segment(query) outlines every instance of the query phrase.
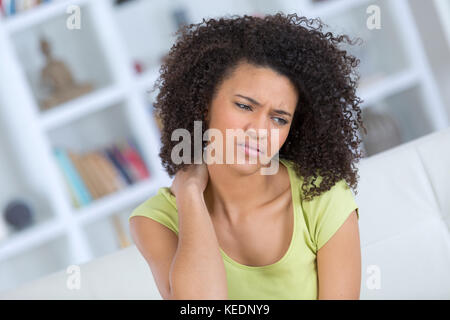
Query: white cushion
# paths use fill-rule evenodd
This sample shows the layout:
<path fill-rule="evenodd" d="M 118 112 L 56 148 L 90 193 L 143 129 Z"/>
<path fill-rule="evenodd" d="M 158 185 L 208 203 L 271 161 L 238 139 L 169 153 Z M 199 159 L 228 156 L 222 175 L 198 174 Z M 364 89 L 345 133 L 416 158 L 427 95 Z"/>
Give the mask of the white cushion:
<path fill-rule="evenodd" d="M 393 236 L 368 246 L 362 249 L 362 277 L 360 299 L 450 299 L 450 241 L 447 228 L 440 219 L 434 218 L 418 224 Z M 380 285 L 379 289 L 375 286 L 378 280 Z M 379 279 L 371 278 L 379 275 Z M 372 266 L 376 266 L 375 273 Z"/>
<path fill-rule="evenodd" d="M 447 226 L 450 231 L 450 127 L 449 129 L 435 133 L 429 138 L 417 143 L 416 148 L 428 177 L 430 186 L 430 189 L 435 197 L 443 219 L 446 221 Z"/>
<path fill-rule="evenodd" d="M 155 283 L 150 269 L 145 260 L 139 252 L 135 245 L 133 245 L 119 251 L 91 261 L 85 264 L 80 265 L 80 289 L 74 289 L 70 290 L 67 285 L 67 281 L 70 275 L 64 270 L 44 277 L 3 294 L 0 299 L 114 299 L 161 299 L 160 295 Z"/>
<path fill-rule="evenodd" d="M 360 162 L 359 167 L 360 179 L 358 183 L 358 194 L 354 197 L 360 208 L 360 218 L 359 222 L 361 238 L 361 243 L 363 247 L 398 234 L 430 219 L 436 218 L 441 216 L 428 179 L 416 150 L 410 146 L 375 155 Z"/>

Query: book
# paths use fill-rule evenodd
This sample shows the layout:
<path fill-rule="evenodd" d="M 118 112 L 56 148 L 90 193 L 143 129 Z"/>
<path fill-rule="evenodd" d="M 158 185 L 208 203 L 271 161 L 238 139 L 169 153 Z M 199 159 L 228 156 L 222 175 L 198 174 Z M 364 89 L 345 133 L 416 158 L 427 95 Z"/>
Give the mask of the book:
<path fill-rule="evenodd" d="M 102 187 L 101 191 L 102 191 L 103 196 L 114 192 L 120 189 L 115 176 L 115 170 L 108 161 L 104 158 L 100 152 L 97 151 L 92 153 L 93 164 L 95 165 L 98 173 L 98 179 Z"/>
<path fill-rule="evenodd" d="M 96 164 L 94 161 L 93 156 L 93 152 L 88 152 L 84 154 L 83 155 L 82 166 L 86 176 L 88 176 L 90 181 L 90 184 L 92 188 L 93 189 L 97 199 L 101 198 L 104 194 L 103 188 L 101 183 L 101 179 L 100 179 Z"/>
<path fill-rule="evenodd" d="M 76 208 L 80 208 L 81 206 L 81 205 L 78 200 L 74 190 L 67 179 L 66 175 L 64 173 L 63 175 L 63 180 L 67 190 L 69 191 L 69 195 L 71 200 L 71 202 Z"/>
<path fill-rule="evenodd" d="M 99 150 L 97 153 L 99 163 L 104 173 L 105 180 L 107 180 L 113 190 L 113 192 L 117 191 L 121 189 L 126 185 L 122 184 L 122 179 L 120 175 L 114 165 L 104 153 L 103 150 Z"/>
<path fill-rule="evenodd" d="M 138 174 L 132 167 L 130 167 L 128 163 L 122 154 L 117 146 L 118 145 L 113 145 L 110 150 L 111 150 L 114 157 L 116 158 L 120 165 L 126 173 L 130 180 L 132 184 L 139 179 Z"/>
<path fill-rule="evenodd" d="M 14 15 L 16 12 L 16 0 L 10 0 L 9 3 L 9 15 Z"/>
<path fill-rule="evenodd" d="M 83 181 L 72 163 L 65 150 L 59 148 L 54 149 L 54 153 L 57 159 L 59 164 L 65 175 L 75 195 L 78 202 L 82 207 L 88 204 L 93 200 Z"/>
<path fill-rule="evenodd" d="M 3 15 L 6 17 L 11 15 L 11 5 L 12 0 L 2 0 L 2 7 Z"/>
<path fill-rule="evenodd" d="M 74 152 L 68 152 L 68 154 L 75 166 L 77 170 L 84 182 L 89 191 L 94 199 L 98 199 L 100 197 L 98 191 L 98 187 L 93 179 L 93 178 L 90 173 L 89 162 L 86 156 L 73 153 Z"/>
<path fill-rule="evenodd" d="M 0 11 L 5 17 L 10 16 L 12 16 L 28 10 L 33 9 L 43 3 L 48 3 L 52 1 L 50 0 L 0 0 Z"/>
<path fill-rule="evenodd" d="M 126 170 L 122 165 L 117 157 L 115 156 L 113 151 L 112 148 L 107 148 L 103 151 L 105 151 L 105 155 L 110 159 L 111 163 L 113 163 L 116 168 L 116 169 L 120 174 L 126 183 L 129 185 L 133 184 L 133 180 L 132 179 L 128 174 Z"/>
<path fill-rule="evenodd" d="M 143 180 L 149 177 L 150 176 L 146 166 L 140 155 L 136 149 L 131 145 L 127 142 L 119 145 L 118 147 L 124 158 L 127 162 L 129 166 L 133 168 L 133 169 L 136 173 L 137 174 L 138 180 Z"/>
<path fill-rule="evenodd" d="M 119 189 L 121 189 L 127 186 L 129 184 L 127 182 L 115 164 L 109 156 L 106 149 L 103 149 L 99 151 L 101 154 L 102 158 L 103 158 L 109 163 L 108 165 L 109 169 L 108 169 L 114 176 L 115 181 L 116 179 L 116 183 L 119 187 Z"/>

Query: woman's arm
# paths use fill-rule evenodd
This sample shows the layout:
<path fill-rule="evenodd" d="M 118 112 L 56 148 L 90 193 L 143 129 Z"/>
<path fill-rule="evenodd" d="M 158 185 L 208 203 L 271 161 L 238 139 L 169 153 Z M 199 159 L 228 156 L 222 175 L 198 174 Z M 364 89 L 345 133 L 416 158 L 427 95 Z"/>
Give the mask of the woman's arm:
<path fill-rule="evenodd" d="M 169 277 L 172 299 L 228 299 L 228 294 L 225 267 L 220 252 L 218 242 L 212 222 L 203 197 L 203 193 L 201 189 L 194 185 L 188 185 L 176 196 L 179 220 L 179 232 L 178 247 L 171 266 Z"/>
<path fill-rule="evenodd" d="M 225 268 L 220 252 L 219 246 L 212 221 L 203 197 L 203 193 L 208 182 L 208 171 L 205 164 L 188 166 L 186 170 L 179 170 L 177 173 L 170 189 L 176 200 L 178 212 L 178 236 L 170 229 L 158 222 L 145 217 L 135 216 L 130 219 L 130 230 L 135 243 L 151 268 L 154 278 L 163 299 L 227 299 L 228 295 Z"/>
<path fill-rule="evenodd" d="M 356 211 L 353 211 L 345 222 L 333 236 L 317 253 L 317 259 L 319 290 L 318 295 L 318 300 L 335 299 L 359 299 L 361 282 L 361 256 L 358 220 L 356 215 Z"/>

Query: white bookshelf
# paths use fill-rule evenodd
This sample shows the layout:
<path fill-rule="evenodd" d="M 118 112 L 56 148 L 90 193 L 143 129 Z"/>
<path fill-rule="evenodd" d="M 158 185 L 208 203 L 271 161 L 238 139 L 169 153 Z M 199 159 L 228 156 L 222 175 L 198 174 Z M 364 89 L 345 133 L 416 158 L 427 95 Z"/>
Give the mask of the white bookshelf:
<path fill-rule="evenodd" d="M 435 6 L 437 10 L 440 19 L 440 23 L 442 24 L 444 32 L 445 33 L 448 45 L 450 48 L 450 2 L 447 0 L 434 0 Z"/>
<path fill-rule="evenodd" d="M 0 242 L 0 273 L 9 279 L 2 279 L 3 290 L 31 279 L 57 270 L 71 264 L 80 264 L 95 258 L 86 229 L 100 221 L 106 221 L 112 214 L 119 214 L 124 222 L 131 209 L 156 192 L 159 187 L 171 184 L 170 179 L 161 167 L 158 155 L 159 149 L 159 132 L 149 112 L 149 102 L 145 100 L 145 91 L 157 77 L 157 66 L 142 76 L 135 75 L 130 57 L 124 50 L 124 45 L 118 35 L 112 2 L 104 0 L 96 1 L 79 0 L 75 1 L 54 1 L 12 17 L 0 18 L 0 67 L 1 117 L 7 120 L 5 124 L 9 139 L 13 141 L 14 147 L 13 157 L 19 161 L 18 165 L 31 189 L 39 190 L 50 203 L 52 214 L 50 218 L 23 231 L 15 233 Z M 72 204 L 60 171 L 52 154 L 55 139 L 67 139 L 72 126 L 81 131 L 82 127 L 77 124 L 93 117 L 109 116 L 112 110 L 118 110 L 117 123 L 121 121 L 138 144 L 151 176 L 150 178 L 96 200 L 84 207 L 76 208 Z M 89 21 L 82 20 L 82 29 L 85 22 L 98 39 L 97 59 L 106 65 L 109 74 L 94 91 L 45 111 L 40 110 L 30 83 L 28 70 L 23 65 L 24 60 L 18 52 L 19 40 L 31 38 L 35 29 L 41 31 L 67 18 L 66 8 L 73 4 L 80 5 L 83 19 L 89 19 L 85 14 L 88 10 L 91 17 Z M 25 261 L 37 247 L 44 252 L 58 247 L 60 259 L 54 259 L 55 263 L 42 266 L 40 273 L 30 270 L 30 276 L 9 274 L 20 261 Z M 64 39 L 58 39 L 54 46 L 64 44 Z M 59 248 L 56 242 L 66 238 Z M 116 129 L 114 123 L 111 133 Z M 114 248 L 118 249 L 117 244 L 113 243 Z M 79 31 L 73 30 L 74 35 Z"/>
<path fill-rule="evenodd" d="M 8 139 L 13 140 L 14 150 L 12 155 L 29 187 L 49 203 L 51 217 L 0 242 L 0 273 L 9 279 L 6 286 L 10 287 L 69 265 L 83 263 L 118 247 L 111 239 L 109 218 L 118 212 L 125 223 L 131 209 L 155 193 L 159 187 L 170 185 L 171 181 L 162 168 L 158 154 L 160 146 L 159 131 L 149 112 L 149 103 L 146 99 L 146 90 L 150 89 L 157 77 L 161 55 L 168 50 L 172 40 L 170 33 L 176 30 L 169 22 L 168 12 L 176 5 L 183 5 L 194 22 L 204 17 L 235 13 L 250 13 L 299 12 L 310 17 L 321 17 L 325 23 L 347 19 L 352 15 L 364 20 L 355 22 L 354 26 L 365 22 L 365 8 L 370 4 L 380 4 L 391 29 L 374 31 L 373 41 L 385 41 L 389 39 L 398 45 L 391 54 L 398 57 L 396 66 L 372 67 L 372 70 L 382 70 L 382 74 L 362 78 L 358 94 L 364 101 L 363 108 L 368 108 L 380 102 L 402 101 L 402 97 L 419 97 L 416 107 L 427 115 L 428 125 L 421 131 L 409 133 L 408 139 L 416 138 L 431 131 L 439 130 L 449 125 L 410 11 L 408 1 L 332 0 L 315 4 L 311 0 L 245 1 L 233 1 L 201 5 L 202 1 L 177 1 L 169 7 L 167 3 L 137 0 L 115 7 L 112 0 L 89 0 L 66 1 L 62 0 L 50 3 L 12 17 L 0 19 L 0 118 L 4 118 Z M 106 118 L 117 113 L 117 126 L 112 129 L 105 125 L 105 131 L 115 135 L 123 130 L 136 139 L 152 178 L 97 200 L 85 207 L 74 208 L 52 153 L 55 142 L 76 141 L 76 135 L 83 131 L 83 123 L 90 120 Z M 86 49 L 105 71 L 100 74 L 85 72 L 84 78 L 98 78 L 99 85 L 95 91 L 43 112 L 39 110 L 30 75 L 36 67 L 19 48 L 42 31 L 48 31 L 67 16 L 66 7 L 73 4 L 81 6 L 83 18 L 82 25 L 89 28 L 79 35 L 74 29 L 73 41 L 82 41 L 86 37 Z M 45 253 L 61 239 L 65 239 L 59 248 L 61 259 L 50 265 L 22 277 L 13 273 L 17 264 L 37 258 L 32 252 L 42 247 Z M 147 64 L 145 71 L 138 76 L 131 67 L 135 58 Z M 65 32 L 50 34 L 56 45 L 65 43 Z M 81 54 L 62 47 L 60 57 L 77 58 Z M 143 33 L 152 37 L 143 48 L 139 35 L 133 34 L 142 27 Z M 367 48 L 374 50 L 379 44 L 369 43 Z M 132 18 L 136 25 L 124 23 Z M 386 47 L 386 55 L 391 53 Z"/>

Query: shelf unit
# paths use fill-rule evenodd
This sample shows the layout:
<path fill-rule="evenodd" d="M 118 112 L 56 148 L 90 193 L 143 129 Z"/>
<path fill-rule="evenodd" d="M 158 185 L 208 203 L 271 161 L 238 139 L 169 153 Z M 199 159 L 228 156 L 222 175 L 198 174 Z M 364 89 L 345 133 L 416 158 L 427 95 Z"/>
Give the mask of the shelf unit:
<path fill-rule="evenodd" d="M 394 1 L 382 0 L 375 1 L 359 0 L 342 2 L 337 0 L 331 5 L 324 1 L 314 6 L 308 6 L 306 12 L 309 17 L 319 17 L 331 26 L 330 30 L 348 34 L 352 37 L 360 36 L 365 42 L 364 47 L 366 52 L 350 47 L 349 51 L 361 59 L 360 72 L 362 76 L 358 90 L 358 95 L 365 101 L 361 104 L 363 111 L 363 121 L 368 109 L 387 115 L 397 123 L 401 134 L 399 143 L 405 143 L 431 132 L 443 129 L 449 126 L 449 118 L 424 48 L 411 9 L 411 1 L 405 0 Z M 366 11 L 370 4 L 380 7 L 381 23 L 381 29 L 369 30 L 366 26 L 366 20 L 370 14 Z M 364 64 L 369 61 L 379 61 L 380 65 L 371 68 Z M 414 117 L 422 116 L 423 123 L 419 124 Z M 377 139 L 375 135 L 370 136 L 370 131 L 367 140 Z M 363 143 L 362 148 L 365 149 L 366 138 L 362 137 Z M 369 156 L 374 153 L 364 152 L 365 156 Z M 411 100 L 411 96 L 416 96 L 417 100 Z M 404 108 L 404 104 L 410 104 L 409 108 Z M 346 21 L 352 21 L 351 17 L 355 17 L 352 22 L 347 24 Z M 349 28 L 339 28 L 349 24 Z M 390 144 L 389 140 L 384 143 Z M 407 114 L 406 118 L 402 112 Z"/>
<path fill-rule="evenodd" d="M 52 218 L 16 233 L 0 242 L 0 265 L 11 271 L 7 266 L 20 257 L 41 246 L 45 247 L 63 237 L 67 240 L 64 244 L 64 249 L 68 254 L 64 257 L 65 265 L 84 263 L 96 257 L 92 251 L 92 244 L 88 242 L 86 228 L 91 224 L 115 214 L 128 215 L 132 208 L 156 192 L 159 187 L 171 184 L 171 180 L 161 166 L 158 156 L 159 148 L 159 131 L 149 112 L 150 106 L 149 101 L 145 99 L 145 90 L 157 77 L 157 67 L 140 76 L 135 73 L 117 31 L 112 2 L 104 0 L 96 1 L 79 0 L 77 1 L 56 1 L 45 4 L 16 16 L 0 19 L 0 97 L 0 117 L 7 120 L 5 126 L 10 140 L 14 141 L 14 150 L 13 155 L 27 179 L 26 183 L 34 190 L 39 190 L 50 203 Z M 98 199 L 85 207 L 75 208 L 71 202 L 58 167 L 52 153 L 52 136 L 56 137 L 59 129 L 68 128 L 78 121 L 91 117 L 95 114 L 111 112 L 112 108 L 120 108 L 125 115 L 124 120 L 132 136 L 137 142 L 142 155 L 151 174 L 150 178 L 132 185 L 125 189 Z M 67 17 L 66 8 L 73 4 L 81 6 L 82 16 L 87 11 L 96 18 L 89 21 L 92 33 L 97 35 L 100 59 L 104 60 L 111 75 L 109 81 L 92 92 L 45 111 L 39 110 L 38 103 L 17 48 L 17 39 L 33 33 L 33 29 L 49 21 L 63 20 Z M 55 270 L 50 266 L 39 274 L 33 273 L 35 278 Z M 19 278 L 15 283 L 9 282 L 9 288 L 31 278 L 24 276 L 22 282 Z M 66 31 L 76 33 L 76 30 Z M 11 106 L 22 106 L 17 108 Z"/>
<path fill-rule="evenodd" d="M 136 0 L 115 7 L 112 0 L 61 0 L 48 3 L 13 17 L 0 18 L 0 119 L 4 119 L 8 137 L 14 144 L 14 158 L 30 189 L 36 190 L 49 202 L 52 218 L 35 225 L 0 242 L 0 265 L 11 271 L 7 264 L 29 254 L 35 248 L 49 246 L 60 239 L 65 239 L 63 248 L 68 251 L 63 260 L 50 266 L 44 271 L 22 278 L 27 280 L 40 276 L 64 265 L 84 263 L 117 247 L 109 242 L 102 247 L 100 238 L 96 236 L 96 226 L 108 234 L 105 224 L 112 215 L 118 213 L 124 222 L 133 207 L 155 193 L 159 187 L 170 185 L 171 181 L 161 166 L 159 158 L 160 136 L 157 126 L 149 112 L 152 97 L 146 98 L 146 92 L 157 78 L 161 56 L 169 47 L 175 26 L 167 23 L 167 14 L 176 6 L 184 6 L 193 22 L 205 17 L 224 15 L 232 12 L 238 14 L 269 14 L 277 11 L 298 12 L 309 17 L 319 17 L 326 23 L 335 21 L 339 26 L 339 19 L 343 17 L 349 21 L 350 14 L 356 17 L 354 27 L 366 22 L 365 10 L 369 4 L 379 5 L 392 30 L 373 30 L 375 41 L 385 41 L 390 35 L 398 38 L 390 41 L 399 47 L 386 48 L 384 54 L 400 55 L 395 68 L 387 66 L 384 74 L 373 78 L 369 72 L 363 76 L 358 93 L 364 101 L 362 108 L 368 108 L 383 102 L 397 101 L 404 96 L 408 97 L 418 95 L 425 103 L 416 105 L 427 117 L 429 124 L 426 130 L 411 133 L 403 142 L 448 126 L 447 117 L 414 23 L 407 0 L 386 1 L 350 0 L 332 0 L 316 3 L 311 0 L 245 1 L 235 1 L 202 5 L 202 0 L 184 1 L 179 0 L 173 4 Z M 126 115 L 121 119 L 137 142 L 151 175 L 149 179 L 113 194 L 104 197 L 83 208 L 73 208 L 52 153 L 52 147 L 61 128 L 69 128 L 82 120 L 112 112 L 117 107 Z M 79 5 L 82 9 L 82 16 L 88 19 L 88 33 L 98 47 L 97 59 L 106 69 L 102 85 L 90 93 L 43 112 L 39 110 L 38 103 L 29 78 L 30 72 L 24 65 L 27 59 L 17 51 L 18 46 L 34 34 L 34 29 L 42 31 L 67 17 L 66 8 L 70 5 Z M 141 34 L 134 34 L 151 6 L 161 11 L 151 12 L 153 28 L 146 23 L 142 28 L 157 40 L 148 42 L 148 50 L 153 51 L 140 54 L 142 43 Z M 145 71 L 138 75 L 132 68 L 135 60 L 146 62 Z M 8 286 L 18 285 L 21 280 L 9 282 Z M 368 48 L 374 50 L 378 45 L 370 42 Z M 393 19 L 388 13 L 402 12 Z M 157 19 L 164 19 L 165 24 L 163 29 Z M 357 29 L 349 29 L 351 33 L 357 35 Z M 134 29 L 130 19 L 135 17 L 135 22 Z M 370 70 L 369 65 L 364 65 L 365 70 Z M 384 69 L 372 66 L 372 70 Z"/>

